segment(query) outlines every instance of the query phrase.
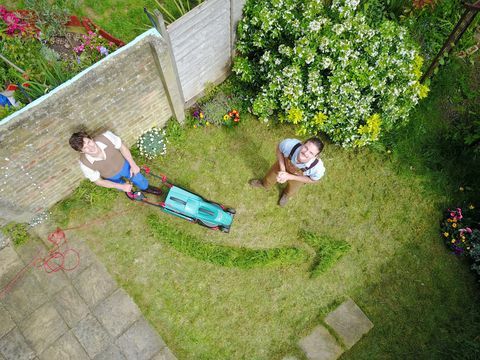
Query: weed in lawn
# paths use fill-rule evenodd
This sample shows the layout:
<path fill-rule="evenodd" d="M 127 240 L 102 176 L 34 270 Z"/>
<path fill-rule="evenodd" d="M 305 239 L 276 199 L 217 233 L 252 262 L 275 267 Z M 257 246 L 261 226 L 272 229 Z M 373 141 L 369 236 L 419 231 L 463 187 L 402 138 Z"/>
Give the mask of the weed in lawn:
<path fill-rule="evenodd" d="M 13 242 L 14 246 L 20 246 L 25 243 L 29 240 L 29 235 L 27 231 L 27 225 L 23 223 L 11 222 L 1 228 L 2 233 L 7 237 Z"/>

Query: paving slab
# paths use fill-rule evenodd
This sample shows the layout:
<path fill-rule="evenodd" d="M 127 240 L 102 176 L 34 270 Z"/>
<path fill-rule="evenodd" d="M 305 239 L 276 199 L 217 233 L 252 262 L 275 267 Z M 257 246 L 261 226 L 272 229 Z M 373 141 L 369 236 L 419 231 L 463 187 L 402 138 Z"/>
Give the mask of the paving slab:
<path fill-rule="evenodd" d="M 304 352 L 306 356 L 309 360 L 333 360 L 338 358 L 343 352 L 343 350 L 334 338 L 324 326 L 320 325 L 313 330 L 311 334 L 303 338 L 299 342 L 299 346 Z"/>
<path fill-rule="evenodd" d="M 15 324 L 11 318 L 9 314 L 4 307 L 0 304 L 0 338 L 2 337 L 12 330 L 15 326 Z"/>
<path fill-rule="evenodd" d="M 5 247 L 0 250 L 0 288 L 2 288 L 10 282 L 15 276 L 24 266 L 23 262 L 13 248 L 14 247 L 10 245 Z"/>
<path fill-rule="evenodd" d="M 101 353 L 96 356 L 95 356 L 94 360 L 126 360 L 125 356 L 123 354 L 120 350 L 115 344 L 111 344 L 108 348 Z"/>
<path fill-rule="evenodd" d="M 65 271 L 66 276 L 73 279 L 80 275 L 86 268 L 90 267 L 93 263 L 97 262 L 96 257 L 85 242 L 83 241 L 67 239 L 68 241 L 68 246 L 78 252 L 80 259 L 78 264 L 73 270 L 69 271 Z M 67 266 L 71 264 L 66 264 L 66 268 L 71 268 L 74 266 Z"/>
<path fill-rule="evenodd" d="M 101 353 L 112 343 L 112 339 L 106 331 L 94 316 L 90 314 L 85 318 L 81 320 L 73 330 L 74 333 L 77 338 L 90 357 L 92 358 Z"/>
<path fill-rule="evenodd" d="M 90 359 L 87 354 L 71 331 L 66 333 L 39 356 L 39 360 L 88 360 Z"/>
<path fill-rule="evenodd" d="M 0 339 L 0 352 L 3 357 L 7 360 L 31 360 L 35 358 L 35 352 L 29 346 L 19 330 L 18 330 L 17 326 L 6 335 Z"/>
<path fill-rule="evenodd" d="M 155 355 L 151 360 L 177 360 L 177 359 L 173 354 L 168 347 L 164 347 L 164 348 L 160 350 L 160 352 Z"/>
<path fill-rule="evenodd" d="M 29 272 L 25 273 L 14 285 L 11 289 L 1 301 L 14 320 L 14 321 L 19 322 L 23 319 L 28 316 L 34 311 L 48 300 L 48 298 L 42 289 L 40 284 L 31 273 L 30 269 Z"/>
<path fill-rule="evenodd" d="M 300 360 L 295 356 L 289 355 L 284 357 L 283 356 L 282 360 Z"/>
<path fill-rule="evenodd" d="M 27 341 L 36 352 L 38 354 L 42 353 L 47 348 L 51 345 L 67 331 L 67 327 L 64 321 L 60 316 L 54 306 L 51 302 L 47 302 L 35 311 L 31 316 L 27 318 L 20 324 L 19 328 Z"/>
<path fill-rule="evenodd" d="M 349 350 L 356 343 L 361 339 L 363 335 L 367 333 L 372 329 L 374 325 L 357 305 L 350 299 L 348 299 L 328 315 L 325 319 L 325 323 L 329 325 L 338 335 Z"/>
<path fill-rule="evenodd" d="M 114 281 L 110 276 L 104 266 L 97 262 L 94 262 L 91 266 L 84 270 L 73 282 L 73 284 L 88 306 L 92 309 L 102 300 L 112 293 L 118 287 Z"/>
<path fill-rule="evenodd" d="M 72 285 L 68 285 L 55 295 L 54 302 L 57 310 L 70 328 L 72 328 L 82 319 L 90 312 L 85 302 Z"/>
<path fill-rule="evenodd" d="M 117 339 L 116 343 L 125 355 L 128 360 L 149 360 L 163 348 L 165 344 L 159 336 L 147 322 L 143 317 L 130 327 L 127 331 Z"/>
<path fill-rule="evenodd" d="M 99 304 L 93 312 L 100 322 L 113 337 L 117 337 L 138 319 L 141 317 L 141 312 L 137 306 L 124 290 L 118 288 L 116 291 Z"/>
<path fill-rule="evenodd" d="M 32 273 L 42 286 L 46 293 L 52 295 L 68 284 L 68 280 L 66 276 L 62 271 L 47 273 L 41 265 L 40 267 L 32 267 L 31 271 Z M 30 241 L 15 249 L 19 256 L 25 264 L 30 264 L 36 259 L 40 260 L 35 264 L 42 264 L 42 259 L 46 259 L 49 255 L 49 251 L 45 245 L 38 239 L 31 239 Z"/>
<path fill-rule="evenodd" d="M 47 246 L 46 248 L 45 244 L 38 239 L 29 239 L 27 242 L 15 248 L 15 251 L 25 264 L 29 264 L 36 258 L 40 258 L 45 257 L 48 253 Z"/>

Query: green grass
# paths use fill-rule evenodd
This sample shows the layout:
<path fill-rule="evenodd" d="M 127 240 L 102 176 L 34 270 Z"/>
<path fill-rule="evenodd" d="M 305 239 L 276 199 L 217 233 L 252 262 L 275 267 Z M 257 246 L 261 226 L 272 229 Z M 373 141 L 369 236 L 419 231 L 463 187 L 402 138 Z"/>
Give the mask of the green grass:
<path fill-rule="evenodd" d="M 68 222 L 67 226 L 92 224 L 72 231 L 87 241 L 119 283 L 133 298 L 179 359 L 279 359 L 288 353 L 298 354 L 297 341 L 319 323 L 324 316 L 348 296 L 358 303 L 376 326 L 367 337 L 346 354 L 344 358 L 441 358 L 461 341 L 473 341 L 479 332 L 479 311 L 475 306 L 480 299 L 474 276 L 458 258 L 448 253 L 438 234 L 438 224 L 444 206 L 452 201 L 450 178 L 441 172 L 436 172 L 407 157 L 402 162 L 398 148 L 390 156 L 365 149 L 349 151 L 328 143 L 322 157 L 327 170 L 326 175 L 318 184 L 307 186 L 283 209 L 276 205 L 280 193 L 278 188 L 267 191 L 249 188 L 248 179 L 261 177 L 275 159 L 274 150 L 279 139 L 296 136 L 290 127 L 265 126 L 242 112 L 242 123 L 234 130 L 213 127 L 181 130 L 169 124 L 175 134 L 164 157 L 148 164 L 154 173 L 167 173 L 170 181 L 211 199 L 235 208 L 237 212 L 230 234 L 214 232 L 161 212 L 156 208 L 127 201 L 125 196 L 112 190 L 102 203 L 102 196 L 90 201 L 71 199 L 66 217 L 63 203 L 53 210 L 54 216 Z M 262 249 L 295 248 L 313 252 L 300 235 L 303 231 L 315 235 L 315 239 L 333 239 L 347 243 L 350 250 L 341 256 L 333 256 L 334 262 L 311 277 L 312 261 L 283 262 L 274 266 L 222 266 L 232 259 L 223 252 L 219 260 L 211 261 L 210 255 L 219 249 Z M 196 256 L 204 250 L 206 257 Z"/>
<path fill-rule="evenodd" d="M 181 253 L 188 256 L 217 265 L 231 267 L 245 268 L 246 269 L 258 266 L 275 265 L 282 265 L 300 263 L 306 260 L 307 256 L 306 252 L 301 249 L 294 247 L 289 247 L 266 249 L 250 249 L 243 247 L 233 247 L 209 243 L 202 239 L 186 234 L 178 228 L 171 227 L 163 223 L 159 216 L 155 214 L 150 214 L 147 218 L 147 222 L 154 235 L 158 240 L 168 244 Z"/>
<path fill-rule="evenodd" d="M 143 10 L 145 6 L 151 12 L 159 7 L 154 0 L 104 0 L 100 1 L 94 0 L 79 0 L 77 6 L 71 8 L 72 15 L 88 17 L 105 30 L 115 37 L 127 43 L 133 39 L 153 26 L 151 24 Z M 22 0 L 6 0 L 5 6 L 9 9 L 21 8 L 25 7 Z M 170 12 L 175 13 L 176 7 L 173 0 L 160 1 Z M 192 8 L 197 3 L 191 3 Z"/>
<path fill-rule="evenodd" d="M 315 277 L 329 269 L 343 256 L 350 250 L 350 246 L 346 241 L 323 237 L 317 235 L 309 232 L 302 232 L 302 236 L 306 243 L 315 249 L 316 253 L 311 265 L 311 276 Z"/>

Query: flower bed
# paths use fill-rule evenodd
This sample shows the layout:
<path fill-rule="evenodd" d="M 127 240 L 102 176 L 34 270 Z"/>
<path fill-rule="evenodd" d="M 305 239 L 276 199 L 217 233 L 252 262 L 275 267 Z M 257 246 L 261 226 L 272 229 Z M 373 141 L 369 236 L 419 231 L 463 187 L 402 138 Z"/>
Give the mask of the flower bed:
<path fill-rule="evenodd" d="M 468 257 L 473 261 L 472 270 L 476 271 L 479 276 L 480 274 L 480 215 L 473 205 L 468 206 L 463 208 L 449 209 L 446 212 L 441 224 L 442 236 L 447 247 L 457 255 L 462 255 Z"/>
<path fill-rule="evenodd" d="M 45 25 L 39 14 L 34 11 L 24 10 L 9 11 L 4 7 L 0 5 L 0 90 L 4 107 L 0 107 L 0 119 L 8 115 L 54 88 L 124 44 L 121 40 L 115 38 L 98 27 L 88 18 L 80 19 L 74 16 L 67 16 L 68 21 L 61 17 L 55 20 L 57 24 Z"/>

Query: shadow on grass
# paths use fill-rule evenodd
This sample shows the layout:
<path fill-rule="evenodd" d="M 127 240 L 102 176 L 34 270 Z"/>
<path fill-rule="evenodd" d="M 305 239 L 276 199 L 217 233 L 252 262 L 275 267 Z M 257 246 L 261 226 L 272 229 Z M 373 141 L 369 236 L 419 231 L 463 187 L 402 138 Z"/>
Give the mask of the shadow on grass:
<path fill-rule="evenodd" d="M 262 178 L 271 166 L 270 162 L 265 158 L 260 155 L 261 143 L 262 139 L 258 138 L 254 139 L 245 132 L 241 131 L 242 132 L 237 132 L 236 137 L 239 144 L 245 144 L 245 146 L 240 146 L 239 149 L 240 157 L 251 171 L 254 175 L 255 178 Z M 272 151 L 276 151 L 273 148 Z"/>
<path fill-rule="evenodd" d="M 351 350 L 344 355 L 345 359 L 478 359 L 480 324 L 480 288 L 464 259 L 447 252 L 440 238 L 430 241 L 426 239 L 410 244 L 399 249 L 392 261 L 383 264 L 379 272 L 381 277 L 366 288 L 360 289 L 354 299 L 375 325 L 374 329 Z"/>
<path fill-rule="evenodd" d="M 429 97 L 423 100 L 412 115 L 409 124 L 395 133 L 387 135 L 385 139 L 386 144 L 394 149 L 394 157 L 401 168 L 407 173 L 413 171 L 428 178 L 430 188 L 437 192 L 446 194 L 455 205 L 460 205 L 466 201 L 471 201 L 480 197 L 480 156 L 478 144 L 465 145 L 468 136 L 473 136 L 475 129 L 474 121 L 480 109 L 479 101 L 480 77 L 474 74 L 480 69 L 478 65 L 470 66 L 461 62 L 454 61 L 443 68 L 434 78 Z"/>

